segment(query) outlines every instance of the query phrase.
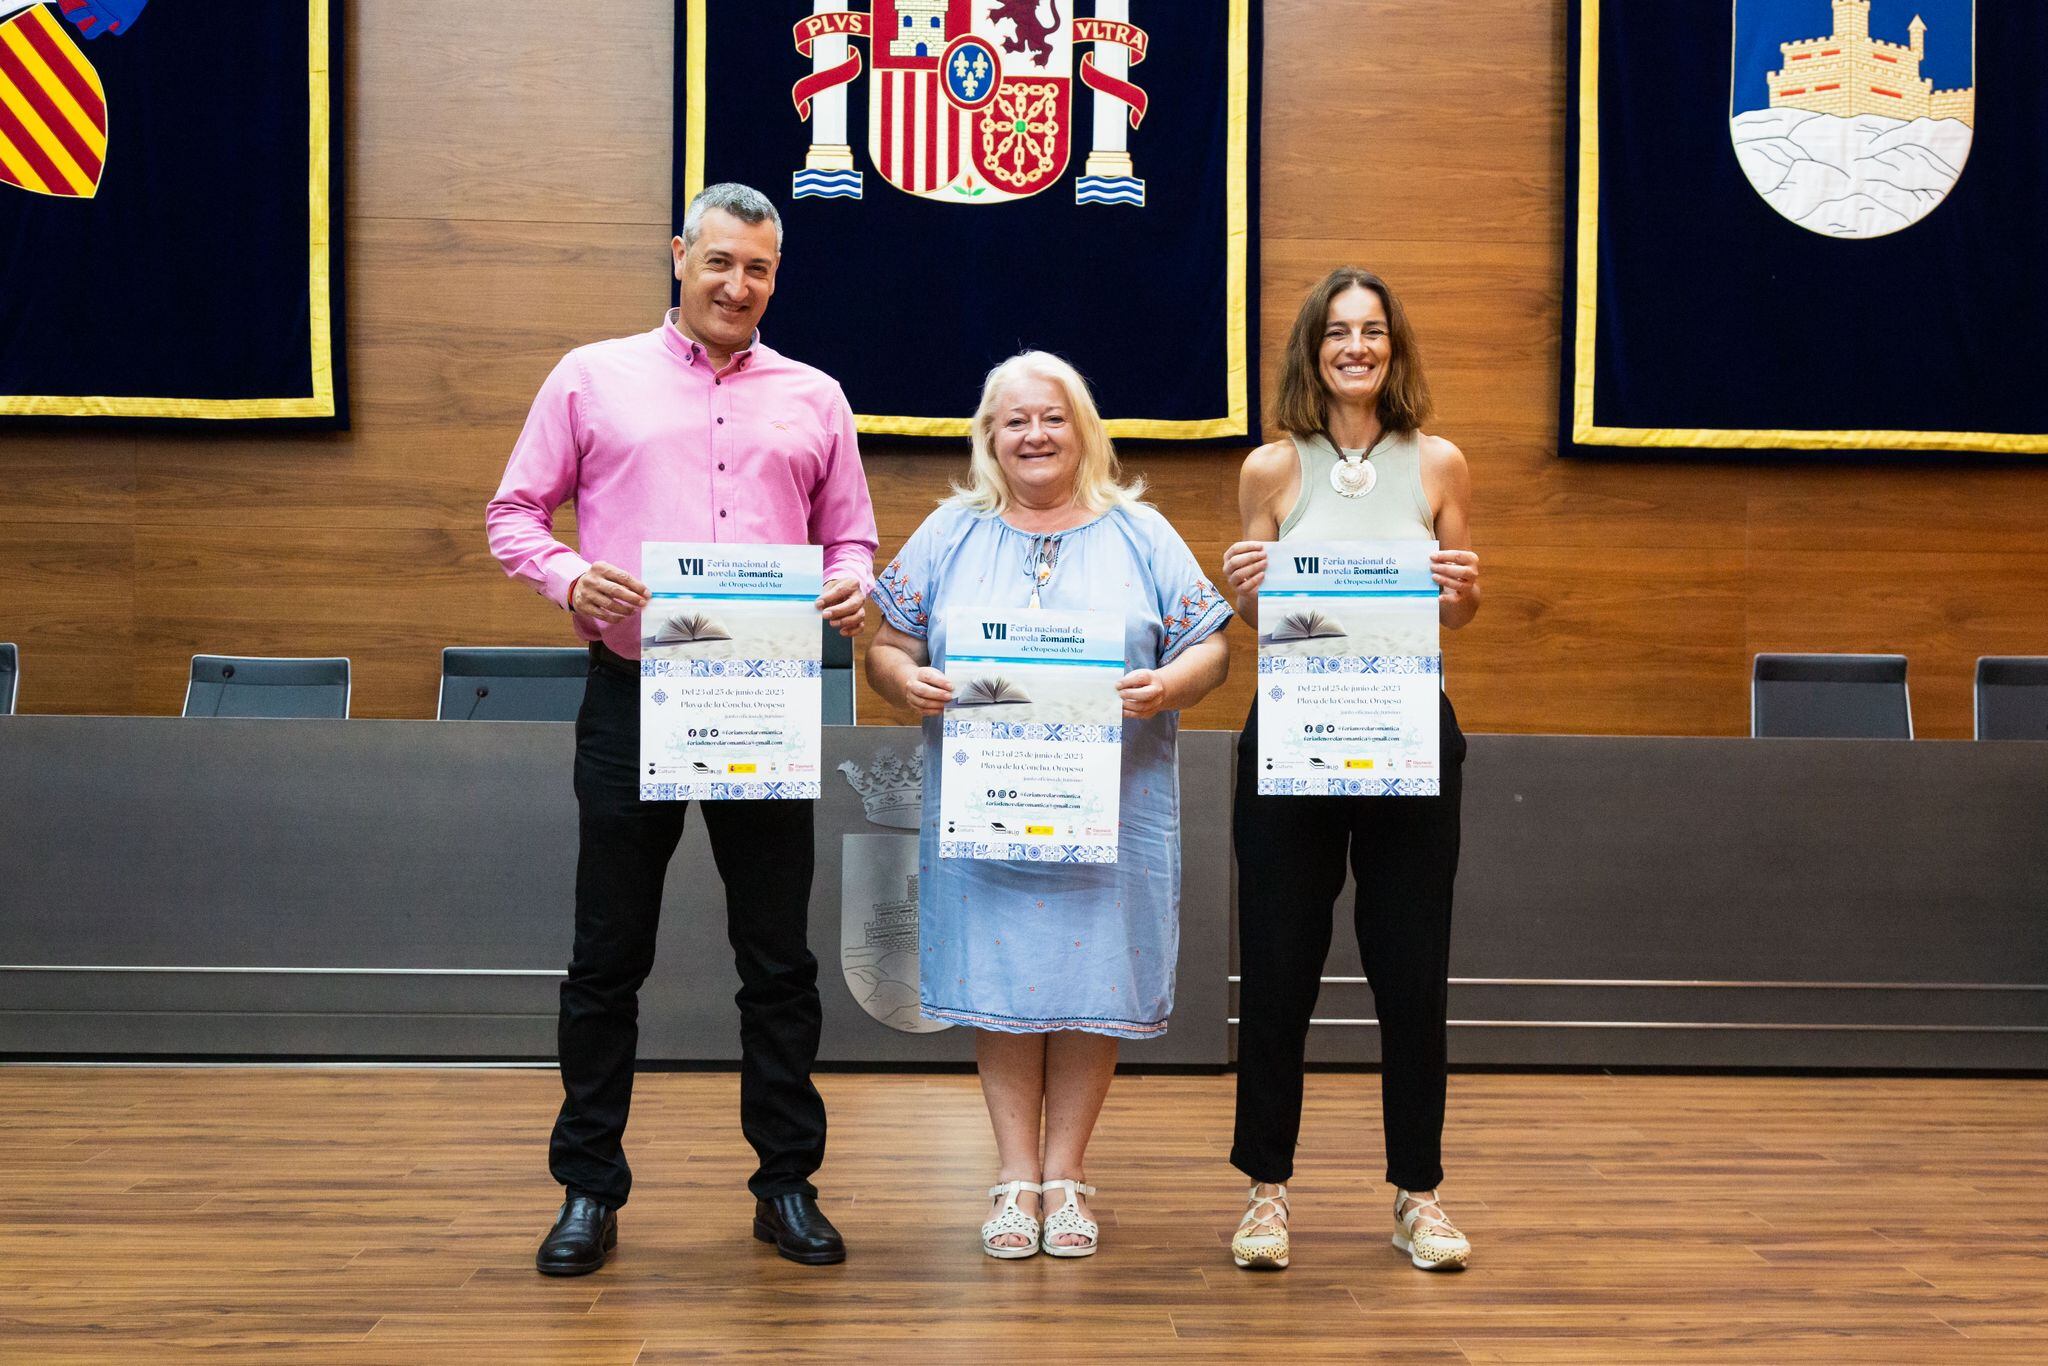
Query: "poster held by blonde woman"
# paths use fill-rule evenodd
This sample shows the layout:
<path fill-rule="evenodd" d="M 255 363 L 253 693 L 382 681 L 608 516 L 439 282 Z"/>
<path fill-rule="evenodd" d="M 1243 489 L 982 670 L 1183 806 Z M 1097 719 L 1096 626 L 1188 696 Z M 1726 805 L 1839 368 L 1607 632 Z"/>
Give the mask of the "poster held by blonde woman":
<path fill-rule="evenodd" d="M 1171 1013 L 1179 932 L 1178 714 L 1224 681 L 1229 656 L 1220 631 L 1232 614 L 1180 537 L 1158 512 L 1138 501 L 1140 485 L 1120 482 L 1115 455 L 1084 380 L 1056 356 L 1029 351 L 990 372 L 975 419 L 969 481 L 929 516 L 880 576 L 873 594 L 885 620 L 866 662 L 876 691 L 924 716 L 924 803 L 920 862 L 921 1012 L 976 1029 L 978 1064 L 1000 1163 L 981 1248 L 994 1258 L 1089 1256 L 1100 1238 L 1086 1201 L 1085 1152 L 1113 1073 L 1120 1040 L 1161 1036 Z M 1118 847 L 1114 864 L 939 858 L 940 718 L 954 694 L 946 675 L 948 608 L 1111 611 L 1125 622 Z"/>
<path fill-rule="evenodd" d="M 1301 1123 L 1305 1047 L 1348 860 L 1357 882 L 1355 927 L 1379 1022 L 1388 1183 L 1395 1187 L 1393 1243 L 1425 1270 L 1462 1268 L 1472 1249 L 1438 1200 L 1446 1092 L 1447 984 L 1452 892 L 1458 862 L 1463 737 L 1447 695 L 1439 695 L 1438 793 L 1418 796 L 1278 796 L 1259 793 L 1257 706 L 1241 736 L 1233 834 L 1239 870 L 1240 1015 L 1235 1139 L 1230 1161 L 1255 1182 L 1231 1252 L 1240 1267 L 1279 1270 L 1290 1263 L 1287 1192 Z M 1454 444 L 1421 431 L 1431 406 L 1414 335 L 1394 291 L 1376 275 L 1347 266 L 1331 272 L 1303 301 L 1284 354 L 1273 420 L 1288 435 L 1248 455 L 1239 484 L 1244 539 L 1227 549 L 1224 568 L 1239 611 L 1253 620 L 1275 542 L 1439 542 L 1426 556 L 1441 628 L 1461 629 L 1479 609 L 1478 558 L 1470 548 L 1470 480 L 1465 457 Z"/>

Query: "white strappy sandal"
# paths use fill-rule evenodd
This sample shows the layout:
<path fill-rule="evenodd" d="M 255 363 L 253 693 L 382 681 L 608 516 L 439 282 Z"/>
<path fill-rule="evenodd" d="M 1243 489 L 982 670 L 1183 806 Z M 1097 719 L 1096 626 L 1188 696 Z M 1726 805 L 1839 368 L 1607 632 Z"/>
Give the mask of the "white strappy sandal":
<path fill-rule="evenodd" d="M 1055 1257 L 1074 1258 L 1091 1256 L 1098 1250 L 1099 1224 L 1081 1215 L 1077 1195 L 1095 1195 L 1095 1188 L 1072 1179 L 1044 1181 L 1040 1189 L 1048 1193 L 1057 1189 L 1065 1193 L 1064 1203 L 1044 1218 L 1041 1248 L 1047 1254 Z M 1062 1244 L 1054 1241 L 1060 1235 L 1076 1235 L 1088 1241 L 1078 1244 Z"/>
<path fill-rule="evenodd" d="M 1004 1203 L 996 1215 L 981 1226 L 982 1250 L 990 1257 L 1004 1260 L 1027 1258 L 1039 1252 L 1040 1221 L 1025 1213 L 1018 1207 L 1017 1200 L 1021 1192 L 1042 1193 L 1044 1188 L 1038 1183 L 1025 1180 L 1015 1180 L 992 1186 L 987 1193 L 991 1199 L 1002 1198 Z M 1020 1236 L 1026 1241 L 1015 1246 L 998 1244 L 993 1240 L 1010 1235 Z"/>

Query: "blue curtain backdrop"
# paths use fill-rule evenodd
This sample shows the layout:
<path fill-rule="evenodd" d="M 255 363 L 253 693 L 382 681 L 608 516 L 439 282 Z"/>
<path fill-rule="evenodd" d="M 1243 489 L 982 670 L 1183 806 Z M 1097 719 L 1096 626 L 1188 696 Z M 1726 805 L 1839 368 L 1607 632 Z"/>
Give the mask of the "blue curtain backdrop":
<path fill-rule="evenodd" d="M 1093 137 L 1093 94 L 1073 70 L 1101 44 L 1077 41 L 1067 68 L 1047 73 L 1072 80 L 1066 169 L 1038 194 L 991 204 L 965 176 L 951 198 L 923 197 L 892 185 L 869 148 L 877 46 L 893 45 L 894 34 L 851 40 L 861 71 L 843 90 L 859 197 L 796 196 L 813 133 L 794 105 L 793 86 L 813 74 L 813 60 L 799 52 L 792 27 L 813 15 L 810 0 L 678 0 L 675 219 L 700 184 L 739 180 L 767 192 L 784 215 L 788 242 L 762 335 L 769 344 L 840 379 L 866 432 L 955 437 L 964 432 L 988 368 L 1024 347 L 1041 348 L 1067 356 L 1092 383 L 1114 434 L 1126 438 L 1256 440 L 1258 0 L 1194 4 L 1133 0 L 1127 21 L 1144 34 L 1144 55 L 1128 72 L 1145 99 L 1141 124 L 1126 131 L 1136 181 L 1082 186 Z M 1093 0 L 1048 0 L 1031 7 L 991 0 L 952 0 L 941 18 L 948 41 L 975 32 L 990 44 L 966 53 L 999 60 L 1016 27 L 991 15 L 1029 9 L 1028 24 L 1094 19 Z M 851 0 L 855 22 L 902 26 L 895 0 Z M 1243 94 L 1234 148 L 1231 91 L 1235 66 Z M 701 180 L 690 183 L 692 134 L 701 139 Z M 853 176 L 812 177 L 813 187 L 845 189 Z M 691 128 L 691 108 L 702 109 L 702 128 Z M 1076 202 L 1085 193 L 1123 202 Z"/>
<path fill-rule="evenodd" d="M 195 4 L 166 0 L 68 0 L 36 7 L 89 63 L 103 92 L 107 147 L 95 194 L 52 195 L 0 184 L 0 421 L 65 423 L 191 421 L 266 422 L 328 428 L 346 426 L 340 247 L 340 0 L 267 0 L 260 4 Z M 0 58 L 0 80 L 49 80 L 48 74 Z"/>
<path fill-rule="evenodd" d="M 2048 88 L 2037 68 L 2048 43 L 2048 6 L 1964 0 L 1875 0 L 1868 10 L 1869 48 L 1835 39 L 1838 21 L 1853 40 L 1857 15 L 1829 0 L 1750 0 L 1665 4 L 1572 0 L 1561 451 L 1592 456 L 1632 450 L 1922 450 L 2048 453 L 2048 387 L 2039 380 L 2039 336 L 2048 311 L 2048 265 L 2040 251 L 2048 215 Z M 1860 83 L 1867 104 L 1918 116 L 1919 89 L 1903 79 L 1915 62 L 1933 91 L 1973 91 L 1973 109 L 1953 94 L 1918 121 L 1859 110 L 1837 116 L 1827 137 L 1812 111 Z M 1783 72 L 1779 103 L 1810 108 L 1773 108 L 1770 73 Z M 1870 52 L 1863 67 L 1843 67 L 1844 53 Z M 1853 141 L 1850 158 L 1829 137 Z"/>

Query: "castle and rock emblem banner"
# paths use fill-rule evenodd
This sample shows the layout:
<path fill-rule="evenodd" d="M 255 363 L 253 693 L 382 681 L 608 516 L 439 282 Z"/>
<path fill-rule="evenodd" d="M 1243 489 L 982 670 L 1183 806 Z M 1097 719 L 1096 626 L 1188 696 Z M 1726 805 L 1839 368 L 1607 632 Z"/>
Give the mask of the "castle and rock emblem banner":
<path fill-rule="evenodd" d="M 333 148 L 337 137 L 333 81 L 338 47 L 333 0 L 278 0 L 260 5 L 184 4 L 169 0 L 0 0 L 0 421 L 267 421 L 319 427 L 346 426 Z"/>
<path fill-rule="evenodd" d="M 1257 0 L 1195 5 L 1136 0 L 679 0 L 676 216 L 704 184 L 740 180 L 770 194 L 785 215 L 786 247 L 764 334 L 775 347 L 840 379 L 864 432 L 940 437 L 964 436 L 987 369 L 1027 346 L 1061 353 L 1091 380 L 1113 436 L 1164 439 L 1254 439 L 1255 246 L 1259 12 Z"/>
<path fill-rule="evenodd" d="M 1870 238 L 1904 230 L 1932 213 L 1953 191 L 1969 158 L 1974 126 L 1974 0 L 1909 0 L 1886 17 L 1913 11 L 1904 28 L 1872 32 L 1870 3 L 1830 4 L 1826 30 L 1812 36 L 1786 37 L 1802 22 L 1817 23 L 1821 6 L 1810 4 L 1737 4 L 1730 126 L 1739 162 L 1757 192 L 1783 216 L 1808 230 L 1841 238 Z"/>
<path fill-rule="evenodd" d="M 2048 398 L 2031 340 L 2048 314 L 2048 267 L 2039 246 L 2048 211 L 2048 88 L 2033 67 L 2048 46 L 2048 5 L 1969 0 L 1716 0 L 1658 5 L 1572 0 L 1566 285 L 1561 447 L 1569 455 L 1632 449 L 2048 453 Z"/>

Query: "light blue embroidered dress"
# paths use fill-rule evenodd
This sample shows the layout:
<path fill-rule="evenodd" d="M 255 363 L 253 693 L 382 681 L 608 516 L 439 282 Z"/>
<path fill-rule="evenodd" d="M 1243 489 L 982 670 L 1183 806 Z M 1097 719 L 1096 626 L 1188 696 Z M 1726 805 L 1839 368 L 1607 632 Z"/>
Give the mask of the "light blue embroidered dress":
<path fill-rule="evenodd" d="M 1180 844 L 1176 712 L 1124 723 L 1118 860 L 1113 866 L 940 859 L 937 855 L 941 719 L 924 720 L 920 901 L 921 1014 L 983 1029 L 1025 1033 L 1075 1029 L 1133 1039 L 1163 1035 L 1172 1008 L 1179 933 Z M 1040 560 L 1049 558 L 1053 570 L 1039 592 L 1042 607 L 1120 612 L 1126 620 L 1126 668 L 1157 668 L 1226 624 L 1230 611 L 1178 534 L 1156 510 L 1141 506 L 1115 509 L 1080 527 L 1044 536 L 1018 531 L 999 518 L 948 504 L 931 514 L 880 576 L 872 595 L 892 627 L 926 641 L 933 668 L 946 664 L 944 613 L 949 607 L 1028 607 Z"/>

